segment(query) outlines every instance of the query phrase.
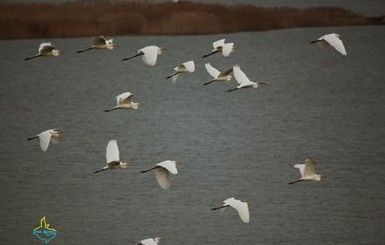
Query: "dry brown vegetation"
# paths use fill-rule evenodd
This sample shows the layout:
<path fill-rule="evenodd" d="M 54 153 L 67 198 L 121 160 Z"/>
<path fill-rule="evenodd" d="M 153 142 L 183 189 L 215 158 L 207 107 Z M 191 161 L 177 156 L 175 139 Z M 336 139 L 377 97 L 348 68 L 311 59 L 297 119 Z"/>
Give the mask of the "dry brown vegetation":
<path fill-rule="evenodd" d="M 287 7 L 273 8 L 265 8 L 252 5 L 225 5 L 184 2 L 176 4 L 171 2 L 165 3 L 157 3 L 130 1 L 86 1 L 82 1 L 59 4 L 46 4 L 42 3 L 28 4 L 0 3 L 0 39 L 20 38 L 67 37 L 103 35 L 123 35 L 127 34 L 154 35 L 163 34 L 161 35 L 206 34 L 251 31 L 260 31 L 274 29 L 301 27 L 353 25 L 364 25 L 373 24 L 374 19 L 362 16 L 341 8 L 319 8 L 299 9 Z"/>

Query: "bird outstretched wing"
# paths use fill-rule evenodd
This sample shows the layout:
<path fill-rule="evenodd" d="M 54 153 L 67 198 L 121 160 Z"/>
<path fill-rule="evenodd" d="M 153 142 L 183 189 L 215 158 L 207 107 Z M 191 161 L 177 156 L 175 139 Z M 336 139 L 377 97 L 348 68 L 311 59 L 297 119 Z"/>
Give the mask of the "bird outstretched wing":
<path fill-rule="evenodd" d="M 233 68 L 233 73 L 234 77 L 240 86 L 247 86 L 252 85 L 252 83 L 248 77 L 246 75 L 240 68 L 238 65 L 235 65 Z"/>
<path fill-rule="evenodd" d="M 39 134 L 40 141 L 40 145 L 43 152 L 47 151 L 51 138 L 52 135 L 50 131 L 52 130 L 47 130 Z"/>
<path fill-rule="evenodd" d="M 171 183 L 170 177 L 169 175 L 169 171 L 166 169 L 162 167 L 157 167 L 154 169 L 156 178 L 158 183 L 161 187 L 163 189 L 168 189 L 170 187 Z"/>
<path fill-rule="evenodd" d="M 148 65 L 153 66 L 155 65 L 157 60 L 158 54 L 158 49 L 160 49 L 156 46 L 147 46 L 147 47 L 140 49 L 139 52 L 143 53 L 142 58 L 143 62 Z"/>
<path fill-rule="evenodd" d="M 295 164 L 294 167 L 299 169 L 301 176 L 302 179 L 305 175 L 305 164 Z"/>
<path fill-rule="evenodd" d="M 207 63 L 206 62 L 205 67 L 207 71 L 214 79 L 218 78 L 218 77 L 220 74 L 219 70 L 218 70 L 211 65 L 210 63 Z"/>
<path fill-rule="evenodd" d="M 51 42 L 44 42 L 40 44 L 39 47 L 38 52 L 41 53 L 43 52 L 44 48 L 52 46 Z"/>
<path fill-rule="evenodd" d="M 119 162 L 119 150 L 117 142 L 115 139 L 113 139 L 108 142 L 106 149 L 106 160 L 107 164 L 111 162 Z"/>
<path fill-rule="evenodd" d="M 189 61 L 182 63 L 182 67 L 183 65 L 187 71 L 190 72 L 194 72 L 195 70 L 195 65 L 194 61 Z"/>
<path fill-rule="evenodd" d="M 101 45 L 107 44 L 106 43 L 106 38 L 105 40 L 104 36 L 97 36 L 99 37 L 95 37 L 92 42 L 92 44 L 96 46 Z"/>
<path fill-rule="evenodd" d="M 347 54 L 346 50 L 342 41 L 337 35 L 338 34 L 331 34 L 323 36 L 323 38 L 328 44 L 334 48 L 340 53 L 343 55 L 347 55 Z"/>
<path fill-rule="evenodd" d="M 225 46 L 225 39 L 222 39 L 218 40 L 214 42 L 213 41 L 213 46 L 215 50 L 219 48 L 219 47 L 223 47 L 224 44 Z"/>
<path fill-rule="evenodd" d="M 312 175 L 315 173 L 315 168 L 316 162 L 312 159 L 306 159 L 304 163 L 305 168 L 304 169 L 304 174 L 305 176 Z"/>
<path fill-rule="evenodd" d="M 117 105 L 125 104 L 126 103 L 130 103 L 131 101 L 132 96 L 133 98 L 133 94 L 129 92 L 126 92 L 121 94 L 117 96 L 116 97 L 117 101 Z"/>

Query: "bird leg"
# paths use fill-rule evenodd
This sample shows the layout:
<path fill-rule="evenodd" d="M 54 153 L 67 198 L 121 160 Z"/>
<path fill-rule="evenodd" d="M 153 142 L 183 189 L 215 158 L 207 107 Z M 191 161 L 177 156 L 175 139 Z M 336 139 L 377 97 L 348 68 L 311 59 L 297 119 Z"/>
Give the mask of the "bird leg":
<path fill-rule="evenodd" d="M 83 50 L 76 51 L 76 53 L 82 53 L 90 50 L 94 48 L 91 47 Z"/>
<path fill-rule="evenodd" d="M 33 136 L 35 137 L 31 137 L 26 140 L 28 141 L 33 140 L 39 138 L 39 136 Z"/>
<path fill-rule="evenodd" d="M 151 167 L 153 168 L 147 170 L 143 170 L 139 173 L 145 173 L 150 171 L 158 167 L 159 166 L 154 166 L 156 167 Z"/>
<path fill-rule="evenodd" d="M 207 85 L 212 83 L 218 80 L 214 79 L 210 81 L 203 84 L 203 85 Z"/>
<path fill-rule="evenodd" d="M 121 60 L 124 61 L 129 60 L 141 55 L 143 55 L 145 54 L 141 52 L 139 53 L 138 53 L 135 55 L 128 58 L 125 58 Z"/>
<path fill-rule="evenodd" d="M 98 170 L 93 173 L 97 173 L 107 170 L 109 168 L 104 168 L 99 170 Z"/>
<path fill-rule="evenodd" d="M 23 60 L 28 60 L 36 58 L 42 56 L 39 54 L 31 57 L 24 58 L 26 59 Z"/>
<path fill-rule="evenodd" d="M 202 56 L 202 58 L 205 58 L 214 54 L 220 51 L 217 50 L 215 51 L 213 51 L 210 53 Z"/>
<path fill-rule="evenodd" d="M 211 208 L 212 211 L 224 208 L 229 207 L 229 205 L 223 205 L 223 206 Z"/>
<path fill-rule="evenodd" d="M 293 184 L 303 181 L 303 179 L 301 179 L 291 182 L 287 183 L 289 184 Z"/>

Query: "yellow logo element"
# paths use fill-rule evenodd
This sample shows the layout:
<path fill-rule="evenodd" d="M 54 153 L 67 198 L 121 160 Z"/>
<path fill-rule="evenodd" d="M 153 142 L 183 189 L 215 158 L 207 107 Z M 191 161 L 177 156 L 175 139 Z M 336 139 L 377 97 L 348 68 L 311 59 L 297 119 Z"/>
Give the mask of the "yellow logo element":
<path fill-rule="evenodd" d="M 53 228 L 50 228 L 48 223 L 47 225 L 46 221 L 45 216 L 43 216 L 40 221 L 40 226 L 36 227 L 33 231 L 33 235 L 37 237 L 40 240 L 47 244 L 56 237 L 57 233 L 57 230 Z"/>

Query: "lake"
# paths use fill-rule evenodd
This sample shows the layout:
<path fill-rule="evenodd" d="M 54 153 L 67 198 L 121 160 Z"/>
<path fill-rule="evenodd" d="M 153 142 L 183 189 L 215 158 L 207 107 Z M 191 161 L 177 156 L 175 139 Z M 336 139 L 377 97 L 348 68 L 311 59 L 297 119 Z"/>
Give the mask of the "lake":
<path fill-rule="evenodd" d="M 39 40 L 1 40 L 0 93 L 1 128 L 0 132 L 1 184 L 0 212 L 1 244 L 43 244 L 31 234 L 43 215 L 58 233 L 52 244 L 135 244 L 145 238 L 161 236 L 161 244 L 309 244 L 383 244 L 385 237 L 385 195 L 381 194 L 385 183 L 385 127 L 385 82 L 385 39 L 383 26 L 290 29 L 275 31 L 198 36 L 120 36 L 113 39 L 120 46 L 112 51 L 94 50 L 78 55 L 74 51 L 88 47 L 91 38 Z M 251 80 L 269 82 L 268 86 L 258 89 L 245 89 L 227 94 L 226 90 L 236 86 L 235 80 L 201 86 L 211 79 L 204 67 L 205 61 L 222 70 L 238 63 Z M 181 161 L 178 175 L 172 176 L 171 188 L 165 191 L 159 187 L 153 173 L 142 174 L 138 172 L 166 159 Z M 105 150 L 109 139 L 118 139 L 121 161 L 133 163 L 129 169 L 107 171 L 97 174 L 92 173 L 105 165 Z M 293 165 L 303 162 L 308 156 L 318 161 L 316 172 L 328 177 L 322 182 L 286 184 L 299 178 L 299 172 Z M 212 207 L 220 206 L 223 200 L 233 196 L 250 204 L 250 224 L 243 224 L 234 210 L 210 211 Z M 154 67 L 145 66 L 139 57 L 122 63 L 123 58 L 133 55 L 137 49 L 153 44 L 167 48 Z M 341 33 L 348 53 L 345 58 L 331 48 L 320 49 L 309 42 L 329 32 Z M 48 152 L 42 152 L 37 141 L 25 140 L 49 128 L 60 128 L 62 132 L 59 144 L 50 144 Z M 202 59 L 202 55 L 210 51 L 212 42 L 221 38 L 236 44 L 236 50 L 227 59 L 218 54 Z M 39 58 L 24 62 L 25 57 L 34 55 L 41 41 L 52 41 L 55 46 L 63 51 L 63 55 L 55 58 Z M 126 91 L 134 93 L 134 100 L 141 104 L 138 110 L 102 111 L 115 106 L 115 96 Z M 196 60 L 195 73 L 180 75 L 176 83 L 165 79 L 176 65 L 189 60 Z"/>

